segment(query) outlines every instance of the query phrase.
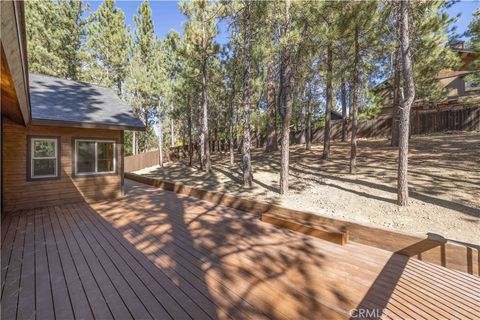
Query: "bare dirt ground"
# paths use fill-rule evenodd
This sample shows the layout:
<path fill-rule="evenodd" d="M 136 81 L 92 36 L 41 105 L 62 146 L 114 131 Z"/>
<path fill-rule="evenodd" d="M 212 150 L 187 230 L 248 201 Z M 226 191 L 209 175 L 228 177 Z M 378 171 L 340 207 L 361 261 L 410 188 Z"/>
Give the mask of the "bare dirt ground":
<path fill-rule="evenodd" d="M 412 137 L 410 144 L 409 172 L 410 200 L 409 207 L 400 207 L 395 204 L 396 198 L 397 150 L 390 147 L 387 139 L 359 140 L 358 171 L 355 175 L 348 174 L 350 143 L 333 141 L 330 161 L 321 160 L 322 146 L 317 143 L 309 152 L 299 145 L 290 147 L 290 193 L 281 197 L 278 193 L 279 173 L 279 151 L 268 155 L 259 149 L 253 151 L 254 187 L 249 189 L 242 188 L 241 156 L 237 154 L 235 166 L 230 166 L 228 155 L 213 155 L 213 172 L 206 173 L 180 162 L 168 164 L 163 168 L 153 167 L 135 172 L 163 180 L 182 183 L 208 190 L 214 190 L 276 203 L 291 208 L 313 212 L 404 231 L 439 234 L 447 238 L 480 245 L 480 132 L 418 136 Z"/>

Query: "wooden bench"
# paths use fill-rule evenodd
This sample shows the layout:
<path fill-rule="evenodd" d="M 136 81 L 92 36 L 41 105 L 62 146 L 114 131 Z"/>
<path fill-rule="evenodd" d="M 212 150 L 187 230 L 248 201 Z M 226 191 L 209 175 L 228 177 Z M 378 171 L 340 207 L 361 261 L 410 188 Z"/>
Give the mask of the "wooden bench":
<path fill-rule="evenodd" d="M 276 214 L 271 214 L 265 213 L 261 215 L 261 221 L 272 224 L 282 228 L 284 228 L 328 241 L 338 244 L 343 245 L 347 243 L 348 239 L 348 232 L 346 228 L 337 228 L 323 225 L 319 224 L 315 224 L 305 220 Z"/>

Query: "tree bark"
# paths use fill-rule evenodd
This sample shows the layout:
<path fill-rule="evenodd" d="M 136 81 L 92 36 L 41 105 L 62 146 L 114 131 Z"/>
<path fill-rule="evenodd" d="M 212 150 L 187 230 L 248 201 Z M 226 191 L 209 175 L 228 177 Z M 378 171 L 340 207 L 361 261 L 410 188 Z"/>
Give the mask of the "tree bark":
<path fill-rule="evenodd" d="M 292 110 L 293 98 L 292 88 L 293 90 L 292 76 L 291 55 L 290 48 L 286 46 L 282 48 L 280 55 L 280 86 L 281 90 L 280 95 L 280 109 L 279 111 L 282 121 L 281 152 L 280 186 L 280 194 L 287 194 L 289 186 L 288 176 L 289 174 L 289 154 L 290 122 Z M 291 2 L 289 0 L 285 0 L 286 10 L 286 15 L 285 24 L 283 30 L 283 34 L 287 34 L 290 32 L 291 24 L 291 19 L 289 11 Z"/>
<path fill-rule="evenodd" d="M 307 119 L 306 114 L 306 109 L 305 100 L 301 102 L 300 119 L 300 134 L 299 143 L 302 144 L 306 144 L 306 123 Z M 305 87 L 303 96 L 305 97 L 306 88 Z"/>
<path fill-rule="evenodd" d="M 174 122 L 172 118 L 170 121 L 170 135 L 171 141 L 170 141 L 171 143 L 170 144 L 172 148 L 175 147 L 175 139 L 174 126 Z"/>
<path fill-rule="evenodd" d="M 234 113 L 233 101 L 230 106 L 230 113 L 231 119 L 230 117 L 229 136 L 229 146 L 230 160 L 230 164 L 233 165 L 234 163 L 234 117 L 233 113 Z"/>
<path fill-rule="evenodd" d="M 188 136 L 189 142 L 188 142 L 189 162 L 189 166 L 191 167 L 193 164 L 193 152 L 194 148 L 193 143 L 193 133 L 192 135 L 193 127 L 193 114 L 192 109 L 193 108 L 189 107 L 188 130 Z"/>
<path fill-rule="evenodd" d="M 406 97 L 402 101 L 400 109 L 399 138 L 399 154 L 398 177 L 398 204 L 405 207 L 408 203 L 409 194 L 408 193 L 408 153 L 410 110 L 415 98 L 415 89 L 413 76 L 411 55 L 409 25 L 409 8 L 410 0 L 400 1 L 400 6 L 398 17 L 401 22 L 400 33 L 401 31 L 401 44 L 402 66 L 403 76 L 405 81 L 406 91 Z"/>
<path fill-rule="evenodd" d="M 323 156 L 321 157 L 325 160 L 328 160 L 330 156 L 330 143 L 331 121 L 331 115 L 333 95 L 332 93 L 333 89 L 332 87 L 333 67 L 332 58 L 333 60 L 333 54 L 331 44 L 329 44 L 327 48 L 327 75 L 326 98 L 326 105 L 325 118 L 324 141 Z"/>
<path fill-rule="evenodd" d="M 137 142 L 136 131 L 132 131 L 132 154 L 135 155 L 137 154 Z"/>
<path fill-rule="evenodd" d="M 234 138 L 235 114 L 234 102 L 235 92 L 235 88 L 234 81 L 232 81 L 232 90 L 230 100 L 230 104 L 229 108 L 230 113 L 229 134 L 229 146 L 230 160 L 230 164 L 233 165 L 234 163 L 234 142 L 235 136 Z"/>
<path fill-rule="evenodd" d="M 400 19 L 398 19 L 396 24 L 397 28 L 397 42 L 394 55 L 393 68 L 394 66 L 394 91 L 392 115 L 391 147 L 398 147 L 399 143 L 399 133 L 400 111 L 400 104 L 402 99 L 401 94 L 401 58 L 400 37 L 399 33 L 400 25 Z M 395 5 L 399 6 L 400 2 Z"/>
<path fill-rule="evenodd" d="M 348 126 L 347 119 L 347 103 L 346 98 L 347 100 L 346 91 L 346 85 L 344 79 L 342 79 L 341 88 L 341 94 L 342 114 L 342 142 L 345 142 L 347 138 L 347 124 Z"/>
<path fill-rule="evenodd" d="M 350 110 L 352 117 L 351 142 L 350 169 L 350 173 L 352 174 L 356 173 L 356 168 L 357 142 L 356 138 L 357 132 L 358 121 L 357 117 L 358 113 L 358 95 L 359 75 L 359 71 L 358 69 L 360 52 L 358 35 L 359 36 L 358 25 L 355 29 L 354 40 L 354 46 L 355 50 L 354 57 L 353 74 L 353 78 L 351 84 L 350 92 L 351 98 Z"/>
<path fill-rule="evenodd" d="M 159 159 L 159 163 L 160 167 L 163 167 L 163 117 L 161 109 L 160 101 L 159 100 L 158 109 L 158 115 L 159 113 L 158 121 L 158 132 L 159 136 L 158 139 Z"/>
<path fill-rule="evenodd" d="M 274 75 L 275 77 L 274 62 L 272 57 L 267 66 L 267 76 L 266 74 L 267 82 L 267 102 L 268 118 L 267 133 L 266 148 L 265 152 L 272 152 L 277 150 L 277 144 L 276 121 L 276 103 L 275 82 Z"/>
<path fill-rule="evenodd" d="M 251 148 L 250 125 L 250 37 L 250 5 L 249 0 L 244 1 L 245 7 L 243 13 L 243 22 L 244 26 L 243 39 L 243 97 L 242 97 L 244 129 L 244 138 L 242 150 L 243 170 L 243 183 L 244 187 L 251 187 L 253 184 L 250 149 Z"/>
<path fill-rule="evenodd" d="M 211 168 L 210 163 L 210 154 L 208 133 L 208 115 L 207 80 L 207 63 L 205 57 L 202 66 L 202 106 L 201 113 L 202 117 L 201 124 L 200 140 L 201 162 L 201 169 L 209 172 Z"/>
<path fill-rule="evenodd" d="M 143 148 L 143 152 L 147 152 L 148 148 L 148 122 L 149 124 L 148 116 L 148 112 L 147 108 L 145 108 L 144 115 L 145 126 L 145 130 L 143 134 L 143 144 L 144 142 Z"/>
<path fill-rule="evenodd" d="M 311 107 L 310 98 L 308 98 L 307 104 L 306 127 L 306 141 L 305 139 L 306 150 L 311 150 L 312 134 L 311 121 L 312 123 L 312 112 Z"/>

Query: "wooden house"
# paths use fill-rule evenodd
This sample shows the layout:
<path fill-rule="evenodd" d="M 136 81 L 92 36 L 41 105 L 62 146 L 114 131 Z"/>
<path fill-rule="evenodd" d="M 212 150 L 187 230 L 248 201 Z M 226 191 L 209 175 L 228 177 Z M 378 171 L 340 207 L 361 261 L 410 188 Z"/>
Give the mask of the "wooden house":
<path fill-rule="evenodd" d="M 443 89 L 445 94 L 442 101 L 436 104 L 430 103 L 421 99 L 417 99 L 413 105 L 414 110 L 447 108 L 458 107 L 480 101 L 480 88 L 479 84 L 468 81 L 468 75 L 476 72 L 480 72 L 479 70 L 471 70 L 471 63 L 478 58 L 477 53 L 464 47 L 463 43 L 457 43 L 452 49 L 457 53 L 460 60 L 460 64 L 455 70 L 447 68 L 441 70 L 436 78 L 438 82 L 439 87 Z M 381 98 L 381 102 L 383 106 L 381 113 L 385 115 L 391 115 L 393 106 L 393 80 L 389 79 L 378 85 L 374 90 L 376 94 Z"/>
<path fill-rule="evenodd" d="M 126 104 L 110 89 L 95 85 L 36 74 L 29 74 L 26 55 L 24 25 L 16 23 L 24 19 L 11 19 L 19 14 L 23 15 L 23 4 L 19 2 L 2 2 L 1 91 L 2 110 L 1 115 L 1 167 L 2 211 L 58 205 L 86 200 L 88 202 L 121 196 L 123 188 L 124 144 L 124 130 L 144 130 L 144 124 L 133 115 L 130 107 Z"/>

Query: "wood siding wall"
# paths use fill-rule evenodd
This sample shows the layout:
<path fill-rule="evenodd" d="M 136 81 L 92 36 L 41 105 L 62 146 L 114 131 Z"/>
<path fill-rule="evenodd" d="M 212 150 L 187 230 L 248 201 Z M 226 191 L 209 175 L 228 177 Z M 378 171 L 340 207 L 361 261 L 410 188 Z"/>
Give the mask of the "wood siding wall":
<path fill-rule="evenodd" d="M 92 202 L 108 198 L 121 196 L 121 188 L 123 161 L 122 154 L 123 150 L 122 131 L 116 130 L 110 130 L 40 126 L 30 126 L 24 127 L 4 118 L 3 127 L 3 172 L 4 210 L 6 211 L 64 204 L 83 201 Z M 99 138 L 115 140 L 117 144 L 116 152 L 117 160 L 117 173 L 112 175 L 73 177 L 72 172 L 72 138 Z M 27 140 L 29 135 L 54 136 L 59 136 L 61 148 L 60 167 L 60 179 L 40 181 L 27 181 Z"/>

